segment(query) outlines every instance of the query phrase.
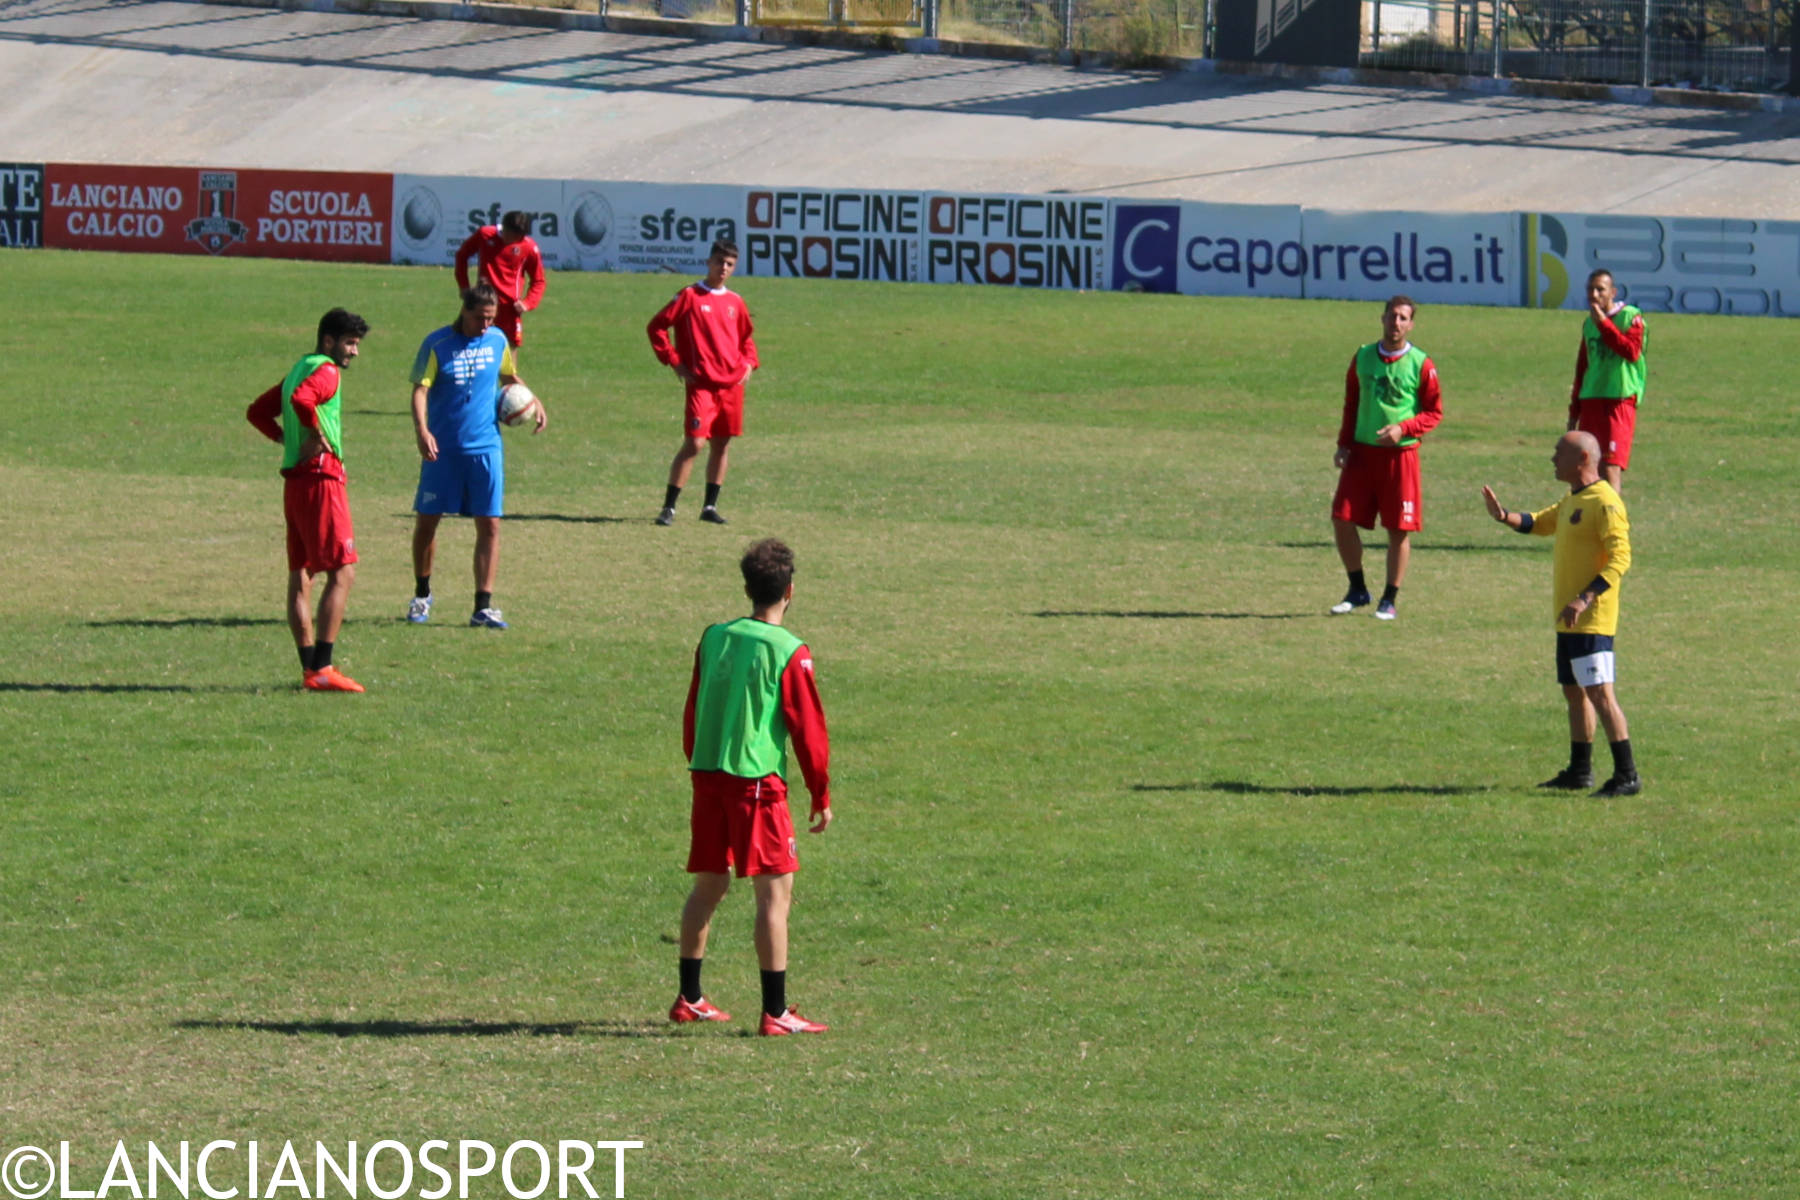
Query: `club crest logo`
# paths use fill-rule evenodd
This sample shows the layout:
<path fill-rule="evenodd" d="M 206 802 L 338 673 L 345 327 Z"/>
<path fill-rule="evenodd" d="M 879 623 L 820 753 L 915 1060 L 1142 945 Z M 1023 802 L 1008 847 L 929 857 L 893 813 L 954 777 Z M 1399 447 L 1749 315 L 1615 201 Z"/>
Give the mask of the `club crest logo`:
<path fill-rule="evenodd" d="M 1581 523 L 1583 509 L 1577 508 L 1571 512 L 1570 519 L 1570 524 L 1575 525 Z"/>
<path fill-rule="evenodd" d="M 218 255 L 232 245 L 245 242 L 248 234 L 248 226 L 236 219 L 237 173 L 228 171 L 204 171 L 199 173 L 196 217 L 186 225 L 186 239 L 197 242 L 211 254 Z"/>

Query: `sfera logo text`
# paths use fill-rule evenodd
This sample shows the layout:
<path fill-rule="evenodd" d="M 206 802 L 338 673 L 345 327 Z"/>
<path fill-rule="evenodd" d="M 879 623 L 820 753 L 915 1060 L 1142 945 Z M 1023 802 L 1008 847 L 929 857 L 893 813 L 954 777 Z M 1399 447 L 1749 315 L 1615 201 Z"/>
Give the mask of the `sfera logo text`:
<path fill-rule="evenodd" d="M 467 212 L 468 232 L 473 233 L 485 226 L 499 226 L 502 214 L 510 209 L 495 201 L 486 209 L 472 208 Z M 557 214 L 553 211 L 537 211 L 533 217 L 533 232 L 535 236 L 554 239 L 560 237 L 560 228 Z"/>
<path fill-rule="evenodd" d="M 661 214 L 651 213 L 638 216 L 639 239 L 644 242 L 688 242 L 737 241 L 736 222 L 730 217 L 695 217 L 679 213 L 672 207 L 664 210 Z"/>

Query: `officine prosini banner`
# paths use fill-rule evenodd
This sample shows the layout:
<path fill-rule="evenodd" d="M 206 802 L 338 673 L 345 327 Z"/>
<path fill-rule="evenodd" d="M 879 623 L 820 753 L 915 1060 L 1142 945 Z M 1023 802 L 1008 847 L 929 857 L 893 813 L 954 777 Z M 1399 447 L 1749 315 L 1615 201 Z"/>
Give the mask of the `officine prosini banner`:
<path fill-rule="evenodd" d="M 925 201 L 919 192 L 750 188 L 745 194 L 740 272 L 753 276 L 825 278 L 907 282 L 919 280 L 919 241 Z"/>

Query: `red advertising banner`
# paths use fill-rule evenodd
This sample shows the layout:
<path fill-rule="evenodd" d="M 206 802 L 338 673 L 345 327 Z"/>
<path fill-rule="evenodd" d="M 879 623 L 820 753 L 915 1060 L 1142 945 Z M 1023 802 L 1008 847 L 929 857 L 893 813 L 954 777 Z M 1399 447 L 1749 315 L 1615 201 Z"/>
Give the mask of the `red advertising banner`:
<path fill-rule="evenodd" d="M 46 247 L 388 263 L 393 184 L 391 175 L 309 171 L 46 164 L 42 240 Z"/>

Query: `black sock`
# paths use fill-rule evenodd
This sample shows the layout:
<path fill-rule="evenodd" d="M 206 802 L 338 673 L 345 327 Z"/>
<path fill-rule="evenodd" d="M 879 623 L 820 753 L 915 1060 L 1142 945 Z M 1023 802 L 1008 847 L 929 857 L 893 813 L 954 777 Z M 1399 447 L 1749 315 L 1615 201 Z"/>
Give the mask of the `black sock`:
<path fill-rule="evenodd" d="M 1591 742 L 1578 742 L 1572 741 L 1569 768 L 1571 772 L 1579 774 L 1591 771 L 1593 746 Z"/>
<path fill-rule="evenodd" d="M 763 1002 L 763 1011 L 769 1016 L 782 1016 L 786 1010 L 785 987 L 785 970 L 779 971 L 760 971 Z"/>
<path fill-rule="evenodd" d="M 715 507 L 722 485 L 710 482 L 705 485 L 705 494 L 704 507 L 710 508 Z"/>
<path fill-rule="evenodd" d="M 679 958 L 680 995 L 691 1004 L 697 1002 L 703 998 L 700 981 L 703 958 L 683 958 Z"/>
<path fill-rule="evenodd" d="M 304 674 L 313 672 L 313 646 L 298 646 L 298 652 Z"/>
<path fill-rule="evenodd" d="M 478 612 L 490 608 L 492 600 L 492 593 L 485 591 L 477 591 L 475 594 L 475 611 Z"/>
<path fill-rule="evenodd" d="M 1609 743 L 1614 763 L 1614 775 L 1622 778 L 1636 773 L 1634 758 L 1629 738 Z"/>
<path fill-rule="evenodd" d="M 312 667 L 314 671 L 322 670 L 332 665 L 333 642 L 318 641 L 313 648 Z"/>
<path fill-rule="evenodd" d="M 1348 571 L 1350 593 L 1356 594 L 1367 594 L 1367 588 L 1363 571 L 1359 570 Z"/>
<path fill-rule="evenodd" d="M 415 576 L 415 598 L 427 598 L 431 596 L 430 575 Z"/>
<path fill-rule="evenodd" d="M 670 509 L 675 508 L 682 489 L 678 486 L 672 485 L 668 485 L 665 490 L 665 498 L 664 507 Z"/>
<path fill-rule="evenodd" d="M 1385 587 L 1380 599 L 1381 603 L 1390 605 L 1394 603 L 1397 597 L 1398 585 L 1394 584 L 1388 584 Z"/>

